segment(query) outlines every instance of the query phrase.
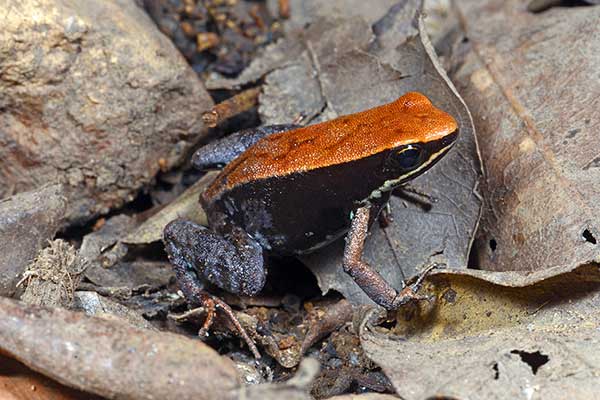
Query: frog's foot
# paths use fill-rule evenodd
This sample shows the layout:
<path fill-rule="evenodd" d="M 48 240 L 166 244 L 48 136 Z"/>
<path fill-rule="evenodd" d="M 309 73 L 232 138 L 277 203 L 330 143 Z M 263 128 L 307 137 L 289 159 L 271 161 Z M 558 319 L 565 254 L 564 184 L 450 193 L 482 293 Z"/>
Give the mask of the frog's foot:
<path fill-rule="evenodd" d="M 256 359 L 260 359 L 261 356 L 254 342 L 240 323 L 233 311 L 224 301 L 203 291 L 200 297 L 201 304 L 206 313 L 206 318 L 198 334 L 203 337 L 207 336 L 216 314 L 216 310 L 219 309 L 224 313 L 235 328 L 239 335 L 245 342 Z"/>
<path fill-rule="evenodd" d="M 430 211 L 434 203 L 436 203 L 438 199 L 427 194 L 416 190 L 407 184 L 399 187 L 392 192 L 392 195 L 399 198 L 407 201 L 419 207 L 425 211 Z"/>
<path fill-rule="evenodd" d="M 238 334 L 246 343 L 256 359 L 262 358 L 254 342 L 240 323 L 233 311 L 225 302 L 217 297 L 210 294 L 204 289 L 202 284 L 194 273 L 188 270 L 181 270 L 178 264 L 174 264 L 177 280 L 181 289 L 189 303 L 202 307 L 206 314 L 205 320 L 198 334 L 202 337 L 206 337 L 211 327 L 218 310 L 222 311 L 227 318 L 232 324 Z"/>
<path fill-rule="evenodd" d="M 430 297 L 426 296 L 420 295 L 418 293 L 422 287 L 424 280 L 430 272 L 434 269 L 439 265 L 434 263 L 429 266 L 419 274 L 415 282 L 411 284 L 406 286 L 398 293 L 396 297 L 393 301 L 393 308 L 396 309 L 410 302 L 415 301 L 431 301 Z"/>

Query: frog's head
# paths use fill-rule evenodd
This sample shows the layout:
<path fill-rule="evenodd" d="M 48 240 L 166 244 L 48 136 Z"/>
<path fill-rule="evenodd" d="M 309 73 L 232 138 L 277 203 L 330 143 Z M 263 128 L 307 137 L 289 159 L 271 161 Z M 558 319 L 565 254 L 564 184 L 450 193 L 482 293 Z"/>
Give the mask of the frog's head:
<path fill-rule="evenodd" d="M 390 190 L 414 178 L 428 170 L 448 152 L 455 142 L 458 136 L 458 125 L 455 119 L 445 112 L 437 108 L 424 96 L 418 93 L 411 92 L 404 95 L 387 107 L 395 108 L 394 112 L 387 111 L 387 117 L 384 126 L 386 127 L 381 134 L 388 144 L 380 147 L 381 151 L 379 155 L 380 165 L 378 176 L 384 181 L 374 193 Z"/>

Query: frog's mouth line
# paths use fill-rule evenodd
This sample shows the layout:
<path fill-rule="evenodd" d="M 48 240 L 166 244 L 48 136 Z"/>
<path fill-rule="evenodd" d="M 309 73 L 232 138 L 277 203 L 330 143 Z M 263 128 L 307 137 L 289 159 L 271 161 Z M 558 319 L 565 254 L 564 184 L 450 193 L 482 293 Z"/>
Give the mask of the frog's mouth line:
<path fill-rule="evenodd" d="M 456 141 L 458 134 L 458 130 L 457 130 L 443 138 L 423 145 L 426 148 L 432 149 L 430 157 L 417 168 L 406 173 L 397 178 L 385 181 L 383 185 L 371 192 L 371 193 L 365 201 L 381 197 L 383 192 L 391 190 L 405 182 L 422 174 L 435 164 L 444 154 L 450 150 Z"/>

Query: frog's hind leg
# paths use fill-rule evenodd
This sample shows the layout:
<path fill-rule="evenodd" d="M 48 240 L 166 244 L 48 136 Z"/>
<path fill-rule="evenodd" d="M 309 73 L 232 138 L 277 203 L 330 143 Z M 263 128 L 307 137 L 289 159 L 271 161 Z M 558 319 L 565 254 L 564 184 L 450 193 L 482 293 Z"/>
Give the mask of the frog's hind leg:
<path fill-rule="evenodd" d="M 203 279 L 231 293 L 252 296 L 257 294 L 264 286 L 266 279 L 266 272 L 262 247 L 240 228 L 232 226 L 228 235 L 222 235 L 194 222 L 182 220 L 175 220 L 168 224 L 164 230 L 165 247 L 171 262 L 177 267 L 194 272 Z"/>
<path fill-rule="evenodd" d="M 259 244 L 255 242 L 240 228 L 235 229 L 225 237 L 191 221 L 175 220 L 166 226 L 164 232 L 165 247 L 175 271 L 177 281 L 188 302 L 194 305 L 202 305 L 207 311 L 207 319 L 201 331 L 208 330 L 216 309 L 220 309 L 227 315 L 255 355 L 260 357 L 254 344 L 236 318 L 229 306 L 221 300 L 207 292 L 204 287 L 203 280 L 208 281 L 217 286 L 232 293 L 248 295 L 254 295 L 260 291 L 264 285 L 266 278 L 262 249 Z"/>
<path fill-rule="evenodd" d="M 227 164 L 238 156 L 258 141 L 263 138 L 270 135 L 301 127 L 299 125 L 289 124 L 282 124 L 280 125 L 271 125 L 247 129 L 236 132 L 202 147 L 196 152 L 192 158 L 192 163 L 196 169 L 204 170 L 221 167 Z"/>

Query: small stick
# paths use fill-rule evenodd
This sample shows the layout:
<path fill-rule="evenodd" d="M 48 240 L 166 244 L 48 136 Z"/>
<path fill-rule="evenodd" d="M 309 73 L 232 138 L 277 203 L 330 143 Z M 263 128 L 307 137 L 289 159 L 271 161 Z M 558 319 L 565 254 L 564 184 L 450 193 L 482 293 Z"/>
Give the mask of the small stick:
<path fill-rule="evenodd" d="M 290 4 L 289 0 L 278 0 L 279 16 L 284 19 L 289 19 L 291 14 L 290 8 Z"/>
<path fill-rule="evenodd" d="M 216 105 L 209 111 L 204 113 L 202 116 L 204 123 L 209 127 L 214 128 L 225 120 L 241 113 L 249 110 L 258 104 L 258 97 L 261 91 L 261 87 L 254 87 L 241 92 L 230 98 Z"/>

